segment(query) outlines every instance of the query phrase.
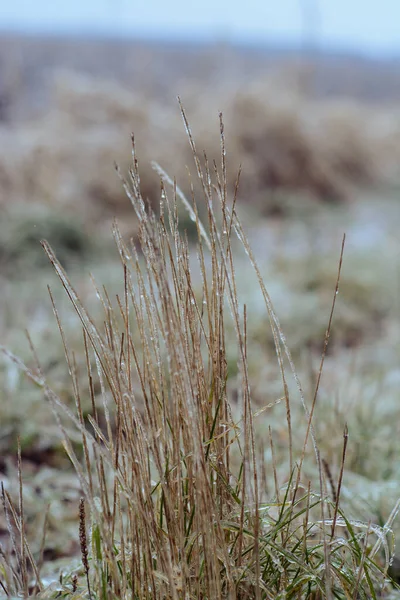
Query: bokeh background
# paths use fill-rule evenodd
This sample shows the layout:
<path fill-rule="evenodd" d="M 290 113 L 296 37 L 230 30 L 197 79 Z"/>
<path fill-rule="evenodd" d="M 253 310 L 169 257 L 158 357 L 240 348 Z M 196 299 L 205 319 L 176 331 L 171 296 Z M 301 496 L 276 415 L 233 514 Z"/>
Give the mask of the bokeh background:
<path fill-rule="evenodd" d="M 63 401 L 73 404 L 71 385 L 46 286 L 51 284 L 78 367 L 84 360 L 81 331 L 38 241 L 44 237 L 50 242 L 86 303 L 96 312 L 96 295 L 89 272 L 114 295 L 122 287 L 121 269 L 111 235 L 111 222 L 116 216 L 124 236 L 136 238 L 136 220 L 114 169 L 115 161 L 125 173 L 131 161 L 131 135 L 134 131 L 140 164 L 143 195 L 157 212 L 161 183 L 151 164 L 155 159 L 188 194 L 194 165 L 176 98 L 182 98 L 198 149 L 219 160 L 219 111 L 223 111 L 226 133 L 229 186 L 233 192 L 239 166 L 243 166 L 237 204 L 306 389 L 312 393 L 335 285 L 342 235 L 347 235 L 341 284 L 316 419 L 322 454 L 334 473 L 340 461 L 343 427 L 347 421 L 350 433 L 344 494 L 356 517 L 383 523 L 400 491 L 400 295 L 400 9 L 396 0 L 368 0 L 201 1 L 73 0 L 62 2 L 15 0 L 0 5 L 0 342 L 32 367 L 34 363 L 24 331 L 28 329 L 45 373 Z M 46 561 L 67 560 L 78 552 L 76 517 L 80 489 L 61 447 L 59 433 L 40 389 L 33 386 L 6 356 L 0 359 L 0 472 L 7 488 L 15 489 L 17 434 L 21 440 L 26 488 L 27 523 L 35 541 L 45 505 L 50 502 Z M 273 342 L 263 305 L 244 257 L 238 257 L 239 298 L 248 305 L 253 402 L 261 407 L 280 396 Z M 277 453 L 285 448 L 284 408 L 277 406 L 267 414 L 278 434 Z M 182 212 L 181 223 L 191 236 L 194 228 Z M 0 537 L 6 536 L 7 527 L 0 516 Z"/>

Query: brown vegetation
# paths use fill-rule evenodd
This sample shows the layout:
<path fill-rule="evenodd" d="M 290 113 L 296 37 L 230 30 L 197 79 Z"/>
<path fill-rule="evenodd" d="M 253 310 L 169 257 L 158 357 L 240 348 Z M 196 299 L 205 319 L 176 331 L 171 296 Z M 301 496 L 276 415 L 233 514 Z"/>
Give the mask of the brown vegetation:
<path fill-rule="evenodd" d="M 74 414 L 49 386 L 38 360 L 33 370 L 7 354 L 43 391 L 60 429 L 65 450 L 76 470 L 84 497 L 79 501 L 79 540 L 84 571 L 73 569 L 61 580 L 45 586 L 40 575 L 41 565 L 34 558 L 25 531 L 21 451 L 18 444 L 19 510 L 15 509 L 10 494 L 3 490 L 2 499 L 13 551 L 0 554 L 3 575 L 1 584 L 6 594 L 52 598 L 60 593 L 71 598 L 208 599 L 344 598 L 348 597 L 373 598 L 389 589 L 387 576 L 391 555 L 391 527 L 398 510 L 398 503 L 384 526 L 348 519 L 340 504 L 348 435 L 346 425 L 337 473 L 321 456 L 313 419 L 340 280 L 343 245 L 322 356 L 313 392 L 307 401 L 277 316 L 236 212 L 236 196 L 229 202 L 227 188 L 224 129 L 221 121 L 221 165 L 212 172 L 202 168 L 189 130 L 189 138 L 207 211 L 208 226 L 199 220 L 196 199 L 192 205 L 163 178 L 159 218 L 146 208 L 140 189 L 140 178 L 135 152 L 129 182 L 122 181 L 138 220 L 141 257 L 124 242 L 117 227 L 113 229 L 122 265 L 123 294 L 112 299 L 106 289 L 97 295 L 104 310 L 103 324 L 99 326 L 85 308 L 49 244 L 41 242 L 81 322 L 88 380 L 84 390 L 79 383 L 78 366 L 56 307 L 53 303 L 72 383 L 75 406 Z M 247 310 L 238 297 L 233 243 L 234 235 L 245 249 L 257 279 L 273 334 L 281 381 L 281 396 L 255 412 L 248 359 Z M 202 282 L 200 297 L 195 294 L 194 263 L 186 236 L 179 233 L 177 202 L 182 202 L 196 222 L 198 237 L 198 265 Z M 280 402 L 286 408 L 285 462 L 276 465 L 275 432 L 269 427 L 270 459 L 266 453 L 267 414 Z M 228 345 L 233 346 L 237 365 L 237 408 L 228 397 Z M 315 479 L 306 473 L 305 460 L 311 450 L 316 464 Z M 295 397 L 304 412 L 302 423 L 296 421 L 297 434 L 293 434 Z M 84 395 L 90 396 L 92 408 L 86 416 L 81 403 Z M 82 440 L 81 460 L 73 446 L 78 431 Z M 288 377 L 294 378 L 296 393 L 289 392 Z M 100 399 L 94 394 L 94 380 L 100 381 Z M 299 428 L 304 431 L 303 443 L 297 446 Z M 101 405 L 105 416 L 105 427 L 98 416 Z M 229 321 L 234 331 L 233 338 L 228 337 Z M 290 375 L 283 365 L 287 359 Z"/>
<path fill-rule="evenodd" d="M 380 579 L 391 553 L 391 526 L 398 537 L 400 528 L 392 511 L 400 494 L 400 453 L 398 279 L 400 214 L 397 194 L 399 141 L 396 67 L 323 57 L 311 64 L 290 66 L 287 59 L 223 47 L 186 51 L 135 46 L 132 56 L 128 47 L 75 42 L 16 40 L 13 52 L 0 54 L 11 70 L 0 69 L 0 96 L 7 80 L 9 103 L 1 106 L 0 207 L 0 342 L 9 349 L 0 358 L 0 465 L 5 513 L 0 518 L 3 593 L 24 593 L 76 597 L 104 597 L 151 580 L 153 594 L 183 594 L 183 585 L 198 599 L 202 591 L 255 595 L 317 598 L 347 588 L 348 597 L 398 597 L 398 592 Z M 319 459 L 308 444 L 301 464 L 308 422 L 294 377 L 276 362 L 277 337 L 295 361 L 307 407 L 312 406 L 337 271 L 339 245 L 345 230 L 347 239 L 339 293 L 313 419 Z M 203 182 L 184 134 L 175 95 L 181 93 L 196 141 Z M 135 165 L 128 189 L 135 210 L 130 206 L 113 164 L 115 160 L 126 178 L 132 163 L 130 134 L 134 130 L 141 180 Z M 173 177 L 192 203 L 191 186 L 211 248 L 198 230 L 199 220 L 185 210 L 179 189 L 174 195 Z M 245 251 L 240 221 L 244 224 L 262 275 L 258 285 Z M 40 246 L 40 238 L 48 239 L 47 249 L 80 316 L 71 307 Z M 218 110 L 224 111 L 227 152 L 222 164 Z M 58 334 L 46 285 L 50 284 L 64 338 Z M 127 535 L 147 562 L 133 565 Z M 276 310 L 266 311 L 261 281 L 265 281 Z M 235 212 L 231 202 L 240 163 L 242 168 Z M 111 248 L 110 231 L 115 215 L 119 220 L 114 230 L 119 256 Z M 343 431 L 349 432 L 342 486 Z M 38 354 L 32 357 L 23 331 L 27 328 Z M 341 510 L 334 536 L 328 519 Z M 216 571 L 207 554 L 210 548 L 219 560 Z M 257 517 L 255 474 L 260 491 Z M 62 443 L 80 474 L 76 477 Z M 198 495 L 201 512 L 191 513 Z M 160 173 L 165 187 L 160 205 Z M 300 472 L 299 495 L 292 496 Z M 17 498 L 23 477 L 23 502 Z M 252 536 L 259 529 L 259 549 Z M 171 302 L 160 302 L 165 290 Z M 201 239 L 203 254 L 195 254 Z M 152 253 L 155 245 L 166 252 Z"/>
<path fill-rule="evenodd" d="M 228 79 L 214 85 L 211 93 L 204 94 L 200 85 L 183 83 L 180 92 L 188 111 L 199 148 L 208 148 L 210 160 L 217 156 L 219 143 L 209 116 L 223 106 L 231 151 L 229 159 L 232 174 L 242 163 L 243 173 L 239 201 L 254 204 L 265 212 L 286 210 L 279 194 L 300 193 L 325 202 L 350 199 L 354 188 L 397 184 L 400 176 L 398 154 L 400 133 L 397 109 L 386 107 L 374 107 L 351 100 L 320 101 L 302 87 L 272 76 L 253 81 L 243 89 Z M 116 82 L 104 81 L 70 72 L 59 72 L 55 80 L 49 109 L 46 113 L 15 126 L 3 125 L 0 130 L 0 146 L 7 149 L 0 158 L 0 205 L 12 202 L 37 203 L 55 206 L 77 206 L 87 220 L 97 222 L 118 213 L 129 219 L 124 198 L 113 172 L 114 160 L 126 171 L 129 152 L 126 131 L 134 131 L 143 170 L 141 180 L 143 196 L 155 204 L 159 190 L 158 177 L 152 170 L 151 161 L 156 160 L 166 171 L 174 173 L 179 181 L 187 181 L 186 168 L 193 166 L 189 147 L 176 133 L 179 129 L 180 117 L 175 105 L 155 96 L 129 90 Z M 234 175 L 228 184 L 234 185 Z"/>

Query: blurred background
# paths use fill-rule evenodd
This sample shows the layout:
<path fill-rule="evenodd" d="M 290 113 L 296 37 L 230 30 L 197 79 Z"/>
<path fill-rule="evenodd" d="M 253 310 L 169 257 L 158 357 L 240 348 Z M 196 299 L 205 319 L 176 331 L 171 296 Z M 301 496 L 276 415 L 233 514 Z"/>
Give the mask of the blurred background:
<path fill-rule="evenodd" d="M 204 0 L 199 4 L 174 0 L 71 0 L 67 2 L 15 0 L 0 5 L 0 343 L 33 365 L 24 330 L 28 329 L 49 380 L 64 401 L 73 403 L 70 381 L 46 286 L 52 285 L 70 344 L 83 362 L 82 334 L 38 241 L 48 239 L 85 301 L 96 314 L 95 293 L 88 277 L 89 271 L 114 294 L 121 286 L 121 271 L 111 232 L 112 219 L 116 216 L 123 234 L 135 238 L 136 220 L 113 167 L 115 161 L 125 173 L 131 161 L 131 132 L 135 133 L 143 195 L 157 211 L 161 183 L 150 162 L 155 159 L 190 194 L 188 171 L 195 172 L 176 97 L 182 98 L 198 149 L 205 149 L 210 160 L 219 158 L 219 111 L 223 111 L 227 145 L 228 181 L 233 192 L 239 166 L 243 165 L 237 204 L 298 367 L 312 390 L 332 300 L 343 233 L 347 234 L 341 285 L 317 414 L 324 458 L 335 468 L 340 459 L 341 434 L 346 420 L 350 428 L 348 498 L 363 497 L 362 509 L 383 520 L 400 492 L 400 396 L 400 195 L 400 8 L 396 0 L 247 0 Z M 16 435 L 20 434 L 29 495 L 26 509 L 33 532 L 45 501 L 52 501 L 46 559 L 59 559 L 77 552 L 76 506 L 81 490 L 69 470 L 51 414 L 39 389 L 34 388 L 8 359 L 0 358 L 0 475 L 10 487 L 15 474 Z M 263 406 L 281 395 L 272 337 L 262 303 L 244 257 L 238 258 L 238 276 L 241 299 L 248 307 L 254 402 Z M 276 407 L 269 416 L 284 437 L 283 408 Z M 182 227 L 190 229 L 190 221 L 182 214 Z M 0 521 L 0 538 L 7 528 Z"/>

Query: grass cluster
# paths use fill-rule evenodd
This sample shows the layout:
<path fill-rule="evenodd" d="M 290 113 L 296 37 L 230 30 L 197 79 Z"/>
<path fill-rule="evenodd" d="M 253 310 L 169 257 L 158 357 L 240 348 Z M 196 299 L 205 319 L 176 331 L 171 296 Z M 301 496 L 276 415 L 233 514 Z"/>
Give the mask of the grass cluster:
<path fill-rule="evenodd" d="M 102 316 L 96 319 L 85 306 L 47 241 L 42 244 L 82 324 L 83 361 L 79 361 L 68 343 L 68 333 L 53 303 L 71 379 L 76 411 L 71 410 L 48 383 L 34 348 L 35 366 L 30 368 L 8 352 L 9 358 L 41 388 L 59 426 L 65 449 L 76 471 L 83 494 L 78 506 L 81 565 L 67 570 L 61 578 L 49 582 L 42 574 L 44 541 L 35 554 L 26 536 L 21 452 L 18 448 L 19 506 L 15 506 L 7 488 L 1 491 L 10 543 L 0 551 L 0 584 L 6 596 L 89 598 L 184 599 L 383 598 L 392 588 L 388 575 L 393 553 L 392 526 L 399 505 L 381 525 L 349 518 L 341 502 L 348 434 L 345 426 L 340 437 L 337 474 L 321 456 L 314 418 L 340 278 L 341 257 L 321 361 L 310 393 L 305 393 L 283 332 L 236 210 L 238 184 L 230 201 L 222 116 L 220 123 L 220 165 L 200 159 L 185 116 L 182 112 L 196 166 L 196 188 L 201 190 L 200 198 L 193 192 L 190 203 L 175 182 L 159 168 L 161 180 L 160 208 L 156 215 L 143 199 L 135 146 L 129 180 L 121 178 L 138 220 L 138 244 L 125 240 L 115 222 L 113 231 L 121 263 L 122 291 L 113 298 L 105 287 L 95 289 Z M 244 248 L 249 267 L 254 271 L 269 320 L 280 374 L 280 395 L 256 410 L 253 400 L 253 383 L 249 363 L 248 310 L 239 298 L 235 252 Z M 197 253 L 194 259 L 185 231 L 180 230 L 178 205 L 183 203 L 197 230 Z M 278 403 L 284 406 L 286 435 L 277 441 L 270 414 Z M 286 460 L 283 471 L 277 463 L 276 453 L 284 438 Z M 304 470 L 305 458 L 314 454 L 315 478 Z M 303 422 L 297 422 L 299 413 L 293 406 L 303 406 Z M 297 432 L 303 424 L 304 438 L 299 445 Z M 86 385 L 82 386 L 82 362 L 86 373 Z M 195 283 L 195 274 L 201 278 L 201 290 Z M 229 369 L 233 356 L 237 368 Z"/>
<path fill-rule="evenodd" d="M 224 106 L 224 118 L 230 133 L 230 161 L 229 184 L 233 186 L 239 163 L 244 166 L 239 199 L 268 213 L 287 212 L 287 197 L 294 194 L 325 201 L 348 200 L 357 186 L 374 187 L 399 183 L 398 155 L 399 123 L 397 107 L 383 105 L 371 106 L 366 102 L 336 98 L 322 99 L 295 83 L 296 75 L 282 82 L 270 75 L 264 78 L 259 75 L 244 85 L 221 72 L 216 83 L 207 84 L 207 96 L 201 86 L 183 82 L 180 86 L 198 143 L 209 150 L 209 157 L 218 156 L 218 138 L 215 134 L 217 123 L 209 125 L 209 114 Z M 0 144 L 8 150 L 0 157 L 0 208 L 11 202 L 23 202 L 24 210 L 30 215 L 32 202 L 53 207 L 78 207 L 86 223 L 100 228 L 117 213 L 121 216 L 121 225 L 132 233 L 133 217 L 126 207 L 124 195 L 111 173 L 114 159 L 124 167 L 128 167 L 129 145 L 124 132 L 134 130 L 141 159 L 141 191 L 144 198 L 156 199 L 158 194 L 158 179 L 150 165 L 154 158 L 169 172 L 175 173 L 186 193 L 190 194 L 185 165 L 191 162 L 191 157 L 179 134 L 179 116 L 169 94 L 166 98 L 148 90 L 132 90 L 118 83 L 72 72 L 59 72 L 54 79 L 54 90 L 47 112 L 12 125 L 2 124 L 0 128 Z"/>

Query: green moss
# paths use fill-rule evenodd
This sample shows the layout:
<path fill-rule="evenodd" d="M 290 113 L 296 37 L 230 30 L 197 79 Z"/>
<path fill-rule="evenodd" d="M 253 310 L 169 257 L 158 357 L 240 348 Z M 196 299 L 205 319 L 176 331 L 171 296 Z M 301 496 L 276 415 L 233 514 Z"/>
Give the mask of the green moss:
<path fill-rule="evenodd" d="M 65 265 L 70 265 L 75 262 L 89 256 L 93 248 L 90 238 L 85 231 L 83 222 L 76 215 L 58 211 L 53 208 L 39 205 L 25 205 L 8 210 L 2 215 L 0 227 L 0 266 L 3 271 L 11 275 L 21 269 L 37 269 L 48 265 L 48 261 L 40 245 L 40 240 L 44 238 L 56 246 L 60 262 Z"/>

